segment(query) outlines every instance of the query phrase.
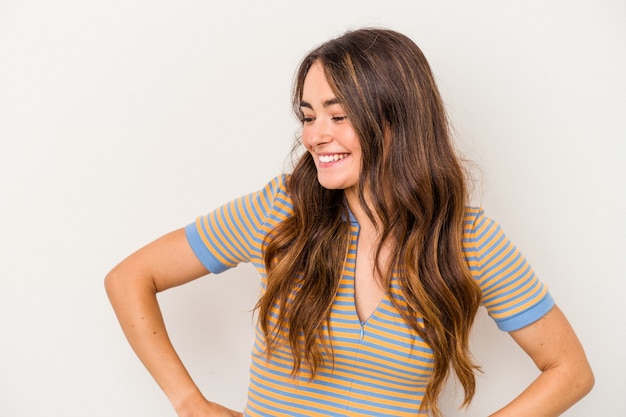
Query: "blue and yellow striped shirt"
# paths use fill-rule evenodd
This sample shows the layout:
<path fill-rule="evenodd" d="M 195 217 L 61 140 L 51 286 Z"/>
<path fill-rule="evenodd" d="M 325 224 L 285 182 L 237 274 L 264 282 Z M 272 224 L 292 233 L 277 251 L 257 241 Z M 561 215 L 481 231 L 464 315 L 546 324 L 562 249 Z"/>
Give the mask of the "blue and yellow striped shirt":
<path fill-rule="evenodd" d="M 305 375 L 292 377 L 293 360 L 289 346 L 280 346 L 268 361 L 263 333 L 257 325 L 252 355 L 249 390 L 245 416 L 416 416 L 433 370 L 433 354 L 428 345 L 406 324 L 390 298 L 401 297 L 397 277 L 392 277 L 391 294 L 386 294 L 377 308 L 366 321 L 361 322 L 356 312 L 354 298 L 354 276 L 359 225 L 351 219 L 351 240 L 338 292 L 330 313 L 330 332 L 326 329 L 333 345 L 334 361 L 326 361 L 312 381 Z M 550 310 L 554 303 L 545 285 L 538 280 L 528 263 L 493 220 L 486 217 L 480 209 L 468 208 L 465 220 L 463 249 L 472 274 L 482 290 L 484 305 L 501 330 L 508 331 L 517 330 L 537 320 Z M 262 291 L 265 287 L 266 274 L 263 258 L 264 238 L 279 223 L 292 214 L 292 203 L 285 186 L 287 176 L 283 175 L 275 178 L 259 191 L 239 198 L 198 219 L 186 228 L 189 243 L 200 260 L 213 273 L 219 273 L 242 262 L 251 262 L 262 276 Z"/>

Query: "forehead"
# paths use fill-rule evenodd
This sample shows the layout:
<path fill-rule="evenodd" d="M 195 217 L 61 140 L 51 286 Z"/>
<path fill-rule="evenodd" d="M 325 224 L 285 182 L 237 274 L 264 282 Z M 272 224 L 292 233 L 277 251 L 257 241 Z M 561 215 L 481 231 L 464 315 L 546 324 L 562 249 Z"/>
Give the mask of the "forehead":
<path fill-rule="evenodd" d="M 329 105 L 338 103 L 335 93 L 328 82 L 326 75 L 322 66 L 319 62 L 315 62 L 310 68 L 304 80 L 302 91 L 302 104 L 317 105 L 321 104 L 325 107 Z"/>

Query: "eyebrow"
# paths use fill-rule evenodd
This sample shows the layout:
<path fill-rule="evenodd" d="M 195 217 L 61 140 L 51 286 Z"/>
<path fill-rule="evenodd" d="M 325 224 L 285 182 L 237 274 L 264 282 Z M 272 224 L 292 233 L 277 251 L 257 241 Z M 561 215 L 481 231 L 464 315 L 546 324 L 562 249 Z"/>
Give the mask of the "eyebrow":
<path fill-rule="evenodd" d="M 337 104 L 340 104 L 338 99 L 337 98 L 334 98 L 326 100 L 321 105 L 325 108 Z M 300 103 L 300 107 L 305 108 L 313 109 L 312 105 L 306 101 L 302 100 Z"/>

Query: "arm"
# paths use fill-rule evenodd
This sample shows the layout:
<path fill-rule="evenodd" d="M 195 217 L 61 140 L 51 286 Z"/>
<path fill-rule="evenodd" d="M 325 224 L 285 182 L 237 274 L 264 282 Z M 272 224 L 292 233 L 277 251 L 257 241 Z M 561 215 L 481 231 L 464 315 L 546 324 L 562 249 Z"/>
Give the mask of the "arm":
<path fill-rule="evenodd" d="M 558 416 L 588 393 L 594 385 L 594 377 L 581 344 L 569 323 L 559 308 L 555 306 L 542 318 L 526 327 L 510 333 L 513 338 L 532 359 L 541 372 L 538 378 L 512 402 L 502 409 L 492 415 L 492 417 L 505 417 L 524 416 L 547 417 Z"/>
<path fill-rule="evenodd" d="M 179 229 L 160 238 L 134 253 L 117 265 L 106 277 L 105 284 L 107 293 L 126 337 L 137 355 L 169 399 L 179 416 L 240 416 L 242 415 L 206 400 L 190 376 L 174 349 L 167 334 L 156 296 L 158 292 L 186 283 L 209 273 L 196 257 L 187 241 L 184 229 Z"/>

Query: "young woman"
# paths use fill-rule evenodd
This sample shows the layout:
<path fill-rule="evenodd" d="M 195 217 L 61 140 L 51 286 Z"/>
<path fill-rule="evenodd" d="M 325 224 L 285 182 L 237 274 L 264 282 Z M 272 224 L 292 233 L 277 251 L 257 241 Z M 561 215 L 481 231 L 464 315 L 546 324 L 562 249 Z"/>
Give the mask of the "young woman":
<path fill-rule="evenodd" d="M 179 416 L 242 416 L 206 399 L 189 376 L 168 339 L 155 294 L 210 273 L 219 273 L 242 262 L 253 262 L 263 280 L 245 416 L 354 416 L 361 415 L 392 416 L 441 415 L 437 400 L 447 378 L 453 373 L 463 386 L 467 405 L 474 395 L 476 366 L 472 361 L 467 341 L 479 305 L 483 304 L 501 329 L 508 332 L 537 365 L 541 375 L 523 392 L 493 416 L 557 416 L 586 394 L 593 386 L 593 376 L 583 350 L 572 328 L 518 250 L 480 209 L 469 207 L 465 174 L 452 145 L 444 108 L 426 59 L 416 45 L 404 35 L 387 29 L 358 29 L 319 46 L 304 59 L 297 74 L 293 98 L 294 111 L 302 122 L 301 143 L 306 149 L 291 172 L 272 179 L 262 190 L 242 197 L 153 242 L 125 259 L 106 276 L 106 288 L 122 327 L 132 347 L 173 404 Z"/>

